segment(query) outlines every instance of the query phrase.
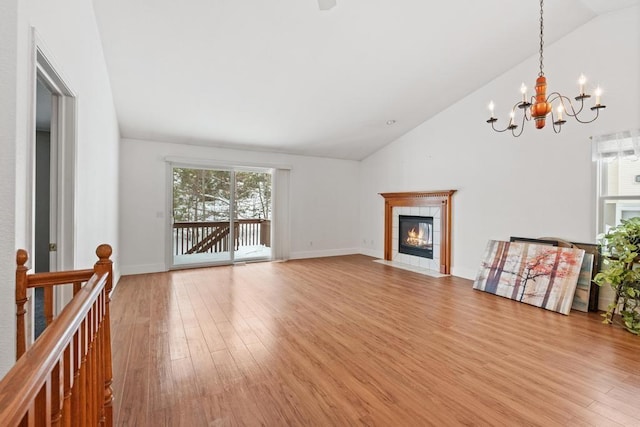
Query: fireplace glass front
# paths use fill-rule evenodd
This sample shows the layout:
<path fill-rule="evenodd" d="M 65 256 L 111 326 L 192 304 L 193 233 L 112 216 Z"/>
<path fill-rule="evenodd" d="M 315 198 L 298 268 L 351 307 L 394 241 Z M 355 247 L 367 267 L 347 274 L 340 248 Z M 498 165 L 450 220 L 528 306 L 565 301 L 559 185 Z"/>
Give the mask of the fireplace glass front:
<path fill-rule="evenodd" d="M 399 241 L 398 249 L 399 253 L 407 254 L 426 258 L 433 259 L 433 217 L 413 216 L 399 215 L 398 233 Z"/>

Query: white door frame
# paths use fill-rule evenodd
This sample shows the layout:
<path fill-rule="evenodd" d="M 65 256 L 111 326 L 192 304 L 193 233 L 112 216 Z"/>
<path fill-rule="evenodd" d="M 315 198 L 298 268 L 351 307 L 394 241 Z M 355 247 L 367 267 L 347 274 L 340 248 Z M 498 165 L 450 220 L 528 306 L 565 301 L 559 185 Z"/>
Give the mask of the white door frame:
<path fill-rule="evenodd" d="M 230 226 L 229 237 L 230 246 L 229 255 L 229 260 L 224 260 L 212 262 L 194 263 L 196 262 L 183 265 L 179 264 L 175 264 L 175 260 L 173 252 L 173 225 L 174 221 L 173 214 L 173 172 L 174 168 L 198 169 L 224 171 L 230 173 L 230 185 L 234 186 L 234 171 L 232 167 L 226 166 L 204 165 L 196 165 L 188 163 L 176 162 L 167 162 L 167 208 L 169 223 L 166 232 L 166 240 L 167 244 L 166 251 L 166 269 L 171 270 L 233 264 L 234 260 L 233 243 L 235 240 L 235 235 L 233 218 L 233 207 L 235 196 L 234 191 L 230 191 L 230 202 L 229 211 L 230 218 L 229 222 Z"/>
<path fill-rule="evenodd" d="M 27 203 L 26 234 L 27 249 L 30 254 L 34 254 L 35 240 L 35 198 L 36 96 L 36 88 L 38 76 L 52 93 L 54 102 L 51 131 L 52 148 L 51 168 L 56 174 L 56 182 L 51 183 L 52 210 L 56 213 L 51 216 L 50 228 L 53 232 L 51 243 L 57 243 L 58 251 L 50 255 L 50 271 L 68 270 L 75 268 L 75 203 L 76 181 L 77 113 L 77 96 L 53 61 L 53 57 L 34 27 L 32 30 L 32 50 L 30 72 L 30 136 L 27 149 L 27 174 L 26 199 Z M 59 312 L 71 295 L 71 290 L 65 289 L 54 294 L 55 303 L 54 312 Z"/>

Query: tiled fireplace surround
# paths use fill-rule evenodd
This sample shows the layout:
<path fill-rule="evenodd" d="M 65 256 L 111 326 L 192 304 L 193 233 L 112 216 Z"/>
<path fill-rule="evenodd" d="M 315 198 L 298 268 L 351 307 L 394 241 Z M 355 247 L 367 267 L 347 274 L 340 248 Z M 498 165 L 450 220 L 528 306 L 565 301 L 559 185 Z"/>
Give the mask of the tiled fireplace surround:
<path fill-rule="evenodd" d="M 451 212 L 452 208 L 451 197 L 456 190 L 445 190 L 447 191 L 424 192 L 380 193 L 385 198 L 385 234 L 384 257 L 385 261 L 391 261 L 436 271 L 443 274 L 450 274 L 451 264 Z M 398 253 L 398 215 L 432 216 L 434 220 L 434 242 L 433 259 L 429 259 L 406 254 Z"/>

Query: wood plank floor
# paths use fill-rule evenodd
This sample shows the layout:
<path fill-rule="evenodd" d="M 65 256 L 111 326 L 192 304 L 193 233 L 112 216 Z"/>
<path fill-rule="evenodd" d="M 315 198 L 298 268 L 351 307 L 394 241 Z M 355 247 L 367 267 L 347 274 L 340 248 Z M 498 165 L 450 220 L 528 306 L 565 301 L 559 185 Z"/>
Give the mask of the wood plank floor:
<path fill-rule="evenodd" d="M 118 425 L 137 426 L 312 425 L 439 425 L 538 425 L 543 426 L 640 425 L 640 339 L 617 327 L 601 325 L 599 315 L 573 312 L 565 316 L 474 290 L 470 281 L 452 277 L 436 279 L 372 262 L 372 257 L 353 256 L 222 267 L 123 277 L 115 290 L 112 305 L 112 336 L 114 359 L 114 416 Z"/>

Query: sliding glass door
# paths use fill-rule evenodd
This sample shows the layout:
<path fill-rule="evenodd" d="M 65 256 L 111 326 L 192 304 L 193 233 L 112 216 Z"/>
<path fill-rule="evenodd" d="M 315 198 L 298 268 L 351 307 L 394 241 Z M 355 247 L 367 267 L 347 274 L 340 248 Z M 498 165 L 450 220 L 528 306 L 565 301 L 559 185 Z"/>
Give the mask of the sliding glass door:
<path fill-rule="evenodd" d="M 235 207 L 234 226 L 236 244 L 233 256 L 235 260 L 245 260 L 271 258 L 271 194 L 272 176 L 270 172 L 236 171 L 235 176 L 235 192 L 234 203 Z"/>
<path fill-rule="evenodd" d="M 271 258 L 271 173 L 267 170 L 260 170 L 210 169 L 173 166 L 172 171 L 172 263 L 174 267 L 201 265 L 227 264 L 239 260 L 265 260 Z"/>

